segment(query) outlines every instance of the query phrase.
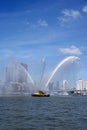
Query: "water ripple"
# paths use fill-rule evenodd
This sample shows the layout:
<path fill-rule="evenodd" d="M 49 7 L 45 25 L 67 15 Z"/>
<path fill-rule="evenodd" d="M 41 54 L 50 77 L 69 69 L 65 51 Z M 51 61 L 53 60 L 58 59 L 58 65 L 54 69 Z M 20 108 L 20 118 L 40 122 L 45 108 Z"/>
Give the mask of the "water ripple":
<path fill-rule="evenodd" d="M 87 128 L 87 97 L 83 98 L 84 97 L 68 97 L 70 98 L 64 97 L 56 97 L 42 98 L 24 97 L 12 97 L 6 98 L 2 97 L 4 98 L 0 98 L 0 130 L 40 130 L 78 130 L 76 129 L 82 130 L 86 130 Z"/>

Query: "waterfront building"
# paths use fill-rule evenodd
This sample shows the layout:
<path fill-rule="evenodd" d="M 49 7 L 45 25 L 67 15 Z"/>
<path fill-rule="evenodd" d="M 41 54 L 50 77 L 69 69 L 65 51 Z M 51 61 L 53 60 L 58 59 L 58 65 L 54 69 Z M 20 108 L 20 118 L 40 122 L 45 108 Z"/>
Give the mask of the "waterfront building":
<path fill-rule="evenodd" d="M 80 79 L 82 80 L 78 80 L 76 84 L 76 90 L 87 90 L 87 80 L 84 80 Z"/>
<path fill-rule="evenodd" d="M 52 82 L 50 82 L 48 87 L 50 91 L 52 91 L 54 87 L 54 83 Z"/>
<path fill-rule="evenodd" d="M 27 83 L 27 76 L 28 68 L 27 64 L 23 63 L 20 63 L 21 67 L 21 69 L 19 68 L 18 72 L 17 70 L 17 75 L 16 80 L 20 83 L 24 83 L 22 82 Z"/>
<path fill-rule="evenodd" d="M 63 80 L 63 90 L 66 90 L 68 86 L 68 84 L 67 80 Z"/>
<path fill-rule="evenodd" d="M 59 86 L 59 81 L 56 81 L 55 84 L 55 90 L 59 90 L 60 89 Z"/>
<path fill-rule="evenodd" d="M 24 63 L 16 62 L 12 62 L 8 64 L 6 68 L 6 72 L 5 77 L 6 75 L 6 81 L 7 83 L 14 82 L 23 83 L 23 82 L 27 83 L 28 75 L 27 76 L 28 70 L 28 65 Z"/>

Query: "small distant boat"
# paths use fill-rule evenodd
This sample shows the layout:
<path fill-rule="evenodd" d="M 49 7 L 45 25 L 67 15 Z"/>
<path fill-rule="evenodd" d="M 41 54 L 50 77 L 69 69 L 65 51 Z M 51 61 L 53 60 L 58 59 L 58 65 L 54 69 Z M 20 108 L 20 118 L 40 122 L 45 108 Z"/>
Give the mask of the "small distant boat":
<path fill-rule="evenodd" d="M 51 94 L 47 94 L 42 91 L 36 91 L 35 93 L 31 94 L 31 96 L 38 97 L 49 97 L 50 95 Z"/>

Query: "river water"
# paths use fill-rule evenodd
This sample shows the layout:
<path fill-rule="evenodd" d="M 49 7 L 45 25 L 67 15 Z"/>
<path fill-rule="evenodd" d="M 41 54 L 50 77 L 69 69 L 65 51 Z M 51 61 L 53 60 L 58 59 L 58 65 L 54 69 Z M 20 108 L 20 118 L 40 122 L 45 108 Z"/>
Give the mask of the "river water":
<path fill-rule="evenodd" d="M 56 96 L 46 97 L 40 97 L 22 96 L 11 96 L 7 97 L 0 97 L 0 130 L 87 130 L 87 98 L 86 96 L 82 97 L 78 96 L 79 97 L 73 96 L 65 96 L 60 97 Z"/>

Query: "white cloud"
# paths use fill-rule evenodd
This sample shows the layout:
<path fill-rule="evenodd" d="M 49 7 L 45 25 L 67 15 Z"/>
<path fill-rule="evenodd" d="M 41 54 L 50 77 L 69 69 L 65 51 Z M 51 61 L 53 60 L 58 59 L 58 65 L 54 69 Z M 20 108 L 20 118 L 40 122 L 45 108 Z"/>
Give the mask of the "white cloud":
<path fill-rule="evenodd" d="M 65 23 L 63 22 L 68 22 L 69 20 L 69 19 L 62 16 L 60 17 L 58 17 L 58 19 L 59 21 Z"/>
<path fill-rule="evenodd" d="M 48 23 L 44 20 L 40 20 L 42 19 L 38 20 L 38 22 L 37 22 L 39 26 L 47 27 L 48 25 Z"/>
<path fill-rule="evenodd" d="M 69 10 L 65 9 L 65 10 L 61 12 L 63 13 L 65 17 L 71 17 L 75 19 L 79 17 L 80 16 L 80 12 L 77 10 Z"/>
<path fill-rule="evenodd" d="M 82 10 L 83 12 L 87 13 L 87 5 L 85 5 Z"/>
<path fill-rule="evenodd" d="M 47 21 L 45 20 L 40 19 L 34 24 L 32 24 L 32 27 L 36 28 L 37 27 L 47 27 L 48 25 Z"/>
<path fill-rule="evenodd" d="M 70 10 L 66 9 L 62 11 L 62 16 L 58 17 L 58 18 L 61 22 L 65 22 L 69 21 L 73 19 L 75 20 L 80 17 L 81 14 L 80 13 L 78 10 L 71 10 L 73 9 Z"/>
<path fill-rule="evenodd" d="M 83 54 L 82 53 L 79 48 L 76 47 L 72 45 L 71 47 L 67 48 L 61 48 L 58 50 L 64 54 L 68 54 L 77 55 Z"/>

